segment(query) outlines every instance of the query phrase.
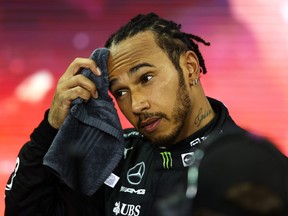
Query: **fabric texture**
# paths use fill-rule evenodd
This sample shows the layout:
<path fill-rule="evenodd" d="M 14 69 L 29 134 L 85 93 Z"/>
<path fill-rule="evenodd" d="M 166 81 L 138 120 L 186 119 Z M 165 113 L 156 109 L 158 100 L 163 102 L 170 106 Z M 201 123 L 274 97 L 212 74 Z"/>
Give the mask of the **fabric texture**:
<path fill-rule="evenodd" d="M 262 137 L 246 132 L 241 133 L 237 132 L 219 136 L 212 140 L 205 150 L 205 154 L 199 168 L 198 191 L 194 208 L 201 212 L 210 211 L 219 214 L 238 216 L 249 215 L 287 215 L 287 159 L 276 147 L 272 142 Z"/>
<path fill-rule="evenodd" d="M 109 50 L 105 48 L 98 48 L 92 54 L 90 58 L 96 62 L 102 73 L 101 76 L 97 76 L 88 69 L 82 69 L 81 73 L 93 81 L 97 87 L 98 95 L 97 99 L 92 98 L 86 103 L 80 98 L 75 99 L 72 103 L 71 109 L 63 124 L 59 130 L 48 151 L 43 160 L 43 164 L 55 171 L 62 181 L 70 187 L 86 195 L 93 195 L 97 190 L 109 176 L 117 165 L 123 155 L 124 147 L 123 133 L 120 121 L 112 99 L 108 94 L 109 86 L 109 81 L 107 67 L 107 62 L 109 54 Z"/>
<path fill-rule="evenodd" d="M 216 114 L 215 122 L 208 125 L 179 143 L 166 149 L 158 149 L 134 129 L 124 129 L 125 147 L 124 156 L 112 172 L 121 178 L 113 189 L 104 183 L 92 196 L 82 195 L 60 183 L 42 164 L 43 158 L 56 134 L 49 124 L 46 115 L 42 123 L 31 135 L 31 140 L 23 146 L 18 156 L 20 160 L 18 171 L 13 180 L 14 172 L 10 177 L 9 182 L 13 181 L 13 187 L 5 192 L 5 201 L 6 205 L 5 216 L 26 215 L 53 215 L 58 216 L 71 215 L 82 215 L 89 216 L 102 215 L 111 216 L 127 214 L 140 216 L 147 215 L 165 216 L 170 215 L 192 215 L 191 210 L 198 206 L 192 206 L 191 199 L 186 199 L 187 172 L 189 168 L 184 166 L 194 162 L 195 150 L 200 148 L 203 144 L 212 139 L 214 144 L 208 147 L 200 164 L 197 200 L 196 205 L 211 211 L 199 212 L 203 215 L 238 215 L 236 214 L 225 214 L 220 210 L 224 205 L 235 206 L 237 199 L 232 199 L 233 204 L 223 203 L 227 186 L 230 182 L 234 184 L 242 177 L 253 175 L 261 181 L 272 181 L 271 185 L 274 185 L 273 181 L 277 182 L 276 186 L 287 195 L 287 169 L 287 158 L 277 152 L 275 148 L 269 147 L 261 141 L 254 143 L 246 143 L 246 138 L 242 137 L 234 144 L 225 142 L 230 139 L 230 133 L 242 131 L 231 118 L 226 107 L 220 102 L 211 98 L 207 98 Z M 285 214 L 242 214 L 239 210 L 240 216 L 263 215 L 280 215 L 287 216 L 287 198 L 285 204 L 286 210 Z M 215 132 L 222 131 L 224 137 L 214 140 L 210 135 Z M 266 151 L 275 151 L 275 158 L 269 159 Z M 264 169 L 260 170 L 257 166 L 259 160 L 263 160 Z M 278 172 L 281 163 L 283 158 L 283 172 Z M 250 202 L 250 196 L 242 199 Z M 163 156 L 166 151 L 166 156 L 171 155 L 171 158 Z M 282 175 L 286 175 L 286 179 L 281 178 Z M 213 196 L 214 192 L 221 195 Z M 253 162 L 246 166 L 246 162 Z M 258 171 L 262 173 L 258 178 Z M 171 163 L 167 163 L 167 158 Z M 168 168 L 167 164 L 172 164 Z"/>

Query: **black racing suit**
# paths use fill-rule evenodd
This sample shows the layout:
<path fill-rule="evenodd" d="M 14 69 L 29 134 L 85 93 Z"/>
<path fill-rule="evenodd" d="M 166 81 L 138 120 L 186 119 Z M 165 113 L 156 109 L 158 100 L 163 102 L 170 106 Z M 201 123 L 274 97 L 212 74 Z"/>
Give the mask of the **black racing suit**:
<path fill-rule="evenodd" d="M 5 199 L 6 205 L 5 216 L 30 215 L 86 215 L 84 216 L 107 215 L 112 216 L 119 215 L 139 216 L 148 215 L 161 215 L 159 210 L 168 202 L 163 204 L 162 198 L 172 195 L 181 197 L 185 191 L 185 184 L 187 177 L 188 166 L 193 162 L 193 152 L 195 148 L 208 139 L 211 133 L 225 133 L 226 130 L 233 130 L 240 131 L 242 129 L 236 125 L 229 115 L 228 111 L 222 103 L 213 99 L 208 98 L 217 116 L 206 126 L 199 131 L 182 141 L 168 148 L 159 148 L 148 142 L 143 136 L 133 129 L 126 129 L 124 135 L 126 144 L 123 158 L 118 165 L 112 174 L 120 177 L 114 188 L 110 187 L 109 184 L 105 184 L 91 197 L 86 196 L 73 191 L 65 185 L 51 172 L 46 167 L 42 165 L 44 155 L 45 155 L 58 130 L 52 128 L 47 121 L 47 111 L 44 119 L 31 135 L 31 140 L 23 146 L 18 156 L 15 170 L 11 175 L 6 188 L 6 195 Z"/>

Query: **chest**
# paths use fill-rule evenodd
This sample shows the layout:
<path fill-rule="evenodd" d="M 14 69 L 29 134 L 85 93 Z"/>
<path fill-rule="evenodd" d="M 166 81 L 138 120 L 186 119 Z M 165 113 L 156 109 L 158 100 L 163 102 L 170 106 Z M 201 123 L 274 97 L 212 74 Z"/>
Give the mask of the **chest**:
<path fill-rule="evenodd" d="M 165 207 L 165 203 L 172 197 L 179 199 L 179 200 L 185 198 L 186 187 L 187 183 L 187 176 L 188 166 L 193 163 L 194 155 L 193 149 L 187 150 L 183 150 L 171 151 L 163 149 L 157 149 L 146 146 L 140 148 L 136 147 L 125 148 L 124 157 L 115 173 L 120 178 L 114 188 L 107 188 L 106 196 L 107 204 L 106 209 L 107 215 L 127 215 L 131 216 L 150 215 L 159 215 L 157 212 L 163 208 L 163 202 Z"/>

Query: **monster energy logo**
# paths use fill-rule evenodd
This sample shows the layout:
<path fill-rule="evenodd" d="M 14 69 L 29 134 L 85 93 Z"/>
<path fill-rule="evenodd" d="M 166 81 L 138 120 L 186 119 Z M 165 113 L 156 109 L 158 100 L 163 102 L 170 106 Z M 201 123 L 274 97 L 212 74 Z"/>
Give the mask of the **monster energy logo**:
<path fill-rule="evenodd" d="M 164 151 L 166 152 L 162 152 L 160 153 L 162 157 L 163 161 L 163 167 L 164 169 L 168 169 L 172 168 L 172 159 L 171 152 L 170 152 Z"/>

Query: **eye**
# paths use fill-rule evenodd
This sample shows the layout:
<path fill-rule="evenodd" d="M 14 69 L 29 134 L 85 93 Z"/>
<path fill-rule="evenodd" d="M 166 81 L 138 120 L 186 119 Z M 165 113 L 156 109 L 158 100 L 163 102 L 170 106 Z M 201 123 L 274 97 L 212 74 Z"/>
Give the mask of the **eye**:
<path fill-rule="evenodd" d="M 116 99 L 117 99 L 123 96 L 127 93 L 127 91 L 122 89 L 118 89 L 120 90 L 116 90 L 113 94 Z"/>
<path fill-rule="evenodd" d="M 150 74 L 146 74 L 142 76 L 141 77 L 141 83 L 143 83 L 143 84 L 148 82 L 148 81 L 152 79 L 153 76 Z"/>

